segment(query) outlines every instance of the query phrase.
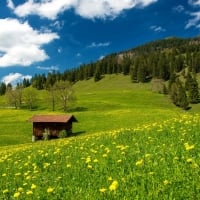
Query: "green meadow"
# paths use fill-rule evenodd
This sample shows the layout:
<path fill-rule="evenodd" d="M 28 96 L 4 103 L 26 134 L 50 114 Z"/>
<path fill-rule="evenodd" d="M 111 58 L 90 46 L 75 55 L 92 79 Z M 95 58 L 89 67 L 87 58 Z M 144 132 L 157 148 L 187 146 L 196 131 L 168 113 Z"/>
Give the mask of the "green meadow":
<path fill-rule="evenodd" d="M 74 86 L 77 100 L 74 104 L 70 106 L 68 113 L 75 115 L 79 122 L 74 124 L 73 130 L 75 134 L 88 134 L 100 131 L 112 130 L 118 128 L 131 128 L 137 125 L 166 119 L 179 115 L 182 111 L 171 104 L 169 98 L 163 95 L 157 93 L 153 93 L 151 89 L 151 84 L 132 84 L 129 76 L 117 75 L 109 75 L 100 81 L 95 83 L 93 79 L 86 81 L 79 81 Z M 26 109 L 22 109 L 21 110 L 0 108 L 0 145 L 5 145 L 26 143 L 31 141 L 32 125 L 28 120 L 35 114 L 55 114 L 63 113 L 61 108 L 57 107 L 55 112 L 51 112 L 51 103 L 48 103 L 46 91 L 38 91 L 38 96 L 37 109 L 30 111 Z M 1 97 L 0 102 L 2 105 L 6 105 L 5 100 Z"/>
<path fill-rule="evenodd" d="M 117 200 L 122 199 L 126 200 L 135 199 L 200 199 L 200 181 L 199 174 L 200 152 L 199 136 L 200 128 L 200 117 L 197 113 L 199 109 L 198 104 L 188 111 L 183 111 L 172 104 L 167 96 L 153 92 L 151 83 L 141 84 L 132 84 L 128 76 L 116 75 L 110 75 L 95 83 L 93 79 L 77 82 L 74 86 L 77 99 L 68 112 L 76 117 L 79 122 L 73 124 L 74 137 L 48 141 L 38 141 L 31 144 L 32 124 L 27 120 L 35 114 L 55 114 L 63 113 L 59 107 L 53 113 L 49 104 L 44 100 L 45 91 L 38 92 L 39 102 L 37 109 L 30 111 L 23 109 L 19 110 L 4 108 L 0 108 L 0 199 L 41 199 L 45 200 L 50 199 L 93 200 L 104 199 Z M 2 105 L 6 105 L 2 96 L 0 100 Z"/>

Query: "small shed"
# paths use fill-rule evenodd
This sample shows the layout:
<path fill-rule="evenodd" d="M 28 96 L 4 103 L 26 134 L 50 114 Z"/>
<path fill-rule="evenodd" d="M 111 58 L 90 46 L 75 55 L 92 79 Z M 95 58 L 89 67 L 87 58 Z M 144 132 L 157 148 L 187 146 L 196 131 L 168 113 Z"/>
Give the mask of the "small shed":
<path fill-rule="evenodd" d="M 67 134 L 65 135 L 69 136 L 72 132 L 72 123 L 74 122 L 78 122 L 76 118 L 72 115 L 34 115 L 30 120 L 33 124 L 33 140 L 41 139 L 44 137 L 44 133 L 47 132 L 48 132 L 48 136 L 50 139 L 54 138 L 58 138 L 61 131 L 65 131 Z"/>

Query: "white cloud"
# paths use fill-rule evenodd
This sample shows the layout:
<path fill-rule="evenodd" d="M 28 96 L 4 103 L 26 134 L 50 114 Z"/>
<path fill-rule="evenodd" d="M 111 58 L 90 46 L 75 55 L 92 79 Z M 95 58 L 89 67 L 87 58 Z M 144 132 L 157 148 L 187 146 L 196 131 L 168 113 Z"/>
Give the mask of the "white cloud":
<path fill-rule="evenodd" d="M 192 27 L 199 28 L 200 28 L 200 11 L 195 11 L 197 12 L 192 12 L 188 13 L 191 17 L 191 19 L 189 19 L 185 27 L 187 29 Z M 196 7 L 200 7 L 200 0 L 189 0 L 188 2 L 191 6 Z"/>
<path fill-rule="evenodd" d="M 37 69 L 51 71 L 58 71 L 59 69 L 59 67 L 57 66 L 45 67 L 41 66 L 37 66 Z"/>
<path fill-rule="evenodd" d="M 13 0 L 7 0 L 7 5 L 10 9 L 14 9 L 15 7 L 13 2 L 11 1 Z"/>
<path fill-rule="evenodd" d="M 158 33 L 162 32 L 165 32 L 167 30 L 163 28 L 164 27 L 154 25 L 149 28 L 155 32 L 160 32 Z"/>
<path fill-rule="evenodd" d="M 188 3 L 193 6 L 200 6 L 200 0 L 188 0 Z"/>
<path fill-rule="evenodd" d="M 105 58 L 104 54 L 103 56 L 102 54 L 99 58 L 99 60 L 101 60 Z"/>
<path fill-rule="evenodd" d="M 24 66 L 28 66 L 35 62 L 47 60 L 48 56 L 42 47 L 44 45 L 49 43 L 55 39 L 57 39 L 60 37 L 55 33 L 49 33 L 39 32 L 35 30 L 33 30 L 31 26 L 26 22 L 22 23 L 17 20 L 18 19 L 12 19 L 9 18 L 5 19 L 0 19 L 0 53 L 1 51 L 0 58 L 0 67 L 5 67 L 19 65 Z"/>
<path fill-rule="evenodd" d="M 24 78 L 26 79 L 30 79 L 33 77 L 29 75 L 23 75 L 19 73 L 10 73 L 10 74 L 5 76 L 2 78 L 2 82 L 5 82 L 6 84 L 11 83 L 12 85 L 16 85 L 17 83 L 22 82 Z"/>
<path fill-rule="evenodd" d="M 8 0 L 8 7 L 9 7 L 13 10 L 16 15 L 20 17 L 24 17 L 30 15 L 38 15 L 41 17 L 47 18 L 53 20 L 55 20 L 59 14 L 65 11 L 73 8 L 77 14 L 85 18 L 92 19 L 96 18 L 100 18 L 104 19 L 108 17 L 113 18 L 114 18 L 120 14 L 123 10 L 130 9 L 137 6 L 144 7 L 149 5 L 158 1 L 159 0 L 42 0 L 38 1 L 30 0 L 27 1 L 23 4 L 19 5 L 15 8 L 12 0 Z"/>
<path fill-rule="evenodd" d="M 89 48 L 93 48 L 106 47 L 110 45 L 110 42 L 101 43 L 97 43 L 93 42 L 91 44 L 86 47 Z"/>
<path fill-rule="evenodd" d="M 194 18 L 192 18 L 189 20 L 188 21 L 185 27 L 187 29 L 194 26 L 195 27 L 199 28 L 200 24 L 199 26 L 200 18 L 200 12 L 194 12 L 189 14 Z"/>

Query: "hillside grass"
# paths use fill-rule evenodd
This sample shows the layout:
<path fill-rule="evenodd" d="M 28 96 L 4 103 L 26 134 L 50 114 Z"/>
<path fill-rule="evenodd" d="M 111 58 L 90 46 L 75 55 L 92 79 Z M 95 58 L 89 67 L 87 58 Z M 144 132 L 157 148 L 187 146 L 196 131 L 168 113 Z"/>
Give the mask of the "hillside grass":
<path fill-rule="evenodd" d="M 182 111 L 174 106 L 170 101 L 167 96 L 151 92 L 151 83 L 143 84 L 132 84 L 129 76 L 117 75 L 107 75 L 100 81 L 95 83 L 93 79 L 78 82 L 73 86 L 76 94 L 77 100 L 74 104 L 70 106 L 68 113 L 75 115 L 79 122 L 73 124 L 73 131 L 76 135 L 83 134 L 91 134 L 96 132 L 124 128 L 132 128 L 138 125 L 150 122 L 160 121 L 179 115 Z M 32 124 L 27 120 L 36 114 L 63 114 L 61 107 L 56 107 L 57 111 L 53 112 L 51 110 L 51 105 L 48 101 L 47 95 L 45 91 L 38 91 L 37 109 L 31 111 L 24 109 L 17 110 L 15 109 L 10 109 L 0 108 L 0 145 L 10 145 L 31 142 L 32 128 Z M 1 106 L 6 105 L 4 97 L 0 97 Z"/>

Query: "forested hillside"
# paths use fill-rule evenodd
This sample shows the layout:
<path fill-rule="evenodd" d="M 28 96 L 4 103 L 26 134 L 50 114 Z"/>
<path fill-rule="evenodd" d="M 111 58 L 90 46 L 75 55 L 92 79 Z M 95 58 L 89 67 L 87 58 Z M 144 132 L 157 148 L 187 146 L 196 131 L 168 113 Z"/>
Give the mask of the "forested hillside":
<path fill-rule="evenodd" d="M 172 102 L 176 105 L 181 107 L 184 109 L 188 109 L 190 103 L 199 103 L 199 93 L 198 82 L 195 75 L 200 72 L 200 37 L 183 39 L 171 37 L 151 42 L 146 44 L 123 52 L 115 53 L 107 56 L 102 59 L 92 63 L 82 65 L 78 67 L 64 71 L 63 73 L 58 72 L 54 72 L 46 74 L 35 74 L 30 82 L 24 79 L 23 83 L 19 83 L 17 87 L 27 87 L 31 85 L 38 90 L 45 89 L 51 89 L 59 80 L 68 81 L 74 84 L 78 81 L 83 80 L 87 80 L 94 77 L 94 81 L 98 81 L 102 79 L 105 74 L 119 74 L 129 75 L 130 79 L 133 83 L 146 82 L 153 80 L 159 89 L 158 92 L 168 94 L 171 96 Z M 6 87 L 5 83 L 1 83 L 0 88 L 0 94 L 3 95 L 12 87 L 10 84 Z"/>

